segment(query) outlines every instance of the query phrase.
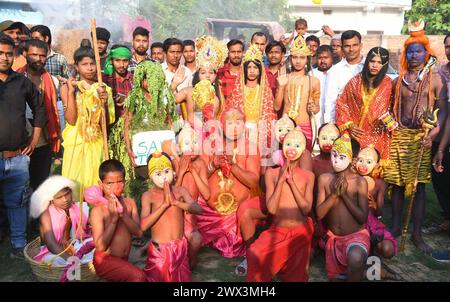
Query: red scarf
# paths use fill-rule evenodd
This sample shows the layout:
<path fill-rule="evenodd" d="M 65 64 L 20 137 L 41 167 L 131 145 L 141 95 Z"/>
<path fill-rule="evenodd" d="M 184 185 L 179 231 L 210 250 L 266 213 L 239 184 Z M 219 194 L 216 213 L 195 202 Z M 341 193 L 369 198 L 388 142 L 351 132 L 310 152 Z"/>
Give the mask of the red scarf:
<path fill-rule="evenodd" d="M 43 94 L 45 107 L 46 111 L 47 121 L 47 128 L 49 136 L 48 143 L 52 146 L 52 151 L 56 153 L 59 152 L 60 147 L 61 143 L 61 135 L 59 113 L 58 114 L 56 87 L 53 81 L 52 77 L 48 72 L 44 70 L 42 74 L 41 93 Z M 16 72 L 21 73 L 28 77 L 27 74 L 27 64 Z"/>

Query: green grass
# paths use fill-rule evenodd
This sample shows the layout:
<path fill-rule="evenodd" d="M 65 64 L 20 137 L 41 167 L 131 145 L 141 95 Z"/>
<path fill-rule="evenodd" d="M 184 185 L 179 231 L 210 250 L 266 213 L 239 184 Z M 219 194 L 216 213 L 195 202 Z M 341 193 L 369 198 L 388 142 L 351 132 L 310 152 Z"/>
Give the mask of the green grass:
<path fill-rule="evenodd" d="M 405 253 L 398 255 L 391 260 L 385 261 L 391 268 L 400 273 L 403 278 L 407 281 L 450 281 L 450 264 L 442 264 L 435 261 L 429 256 L 420 253 L 408 240 Z M 237 265 L 241 262 L 243 258 L 235 259 L 227 259 L 220 256 L 218 252 L 210 248 L 203 248 L 199 256 L 199 265 L 192 273 L 193 281 L 222 281 L 227 282 L 236 281 L 240 282 L 245 281 L 245 277 L 237 276 L 234 272 Z M 11 260 L 9 257 L 10 247 L 9 240 L 4 240 L 0 245 L 0 281 L 36 281 L 27 262 L 17 260 Z M 425 226 L 442 221 L 441 210 L 431 186 L 427 186 L 427 210 Z M 310 281 L 320 282 L 327 281 L 326 275 L 324 254 L 321 252 L 313 258 L 310 267 Z M 446 249 L 450 244 L 450 236 L 445 234 L 437 234 L 433 235 L 424 235 L 425 240 L 435 249 Z M 134 264 L 143 267 L 145 264 L 145 257 L 140 257 L 137 251 L 133 250 L 130 259 Z M 390 203 L 387 201 L 384 213 L 384 220 L 389 227 L 391 219 L 391 212 Z M 34 239 L 37 235 L 37 230 L 29 230 L 29 240 Z M 60 167 L 54 167 L 53 171 L 57 172 Z"/>

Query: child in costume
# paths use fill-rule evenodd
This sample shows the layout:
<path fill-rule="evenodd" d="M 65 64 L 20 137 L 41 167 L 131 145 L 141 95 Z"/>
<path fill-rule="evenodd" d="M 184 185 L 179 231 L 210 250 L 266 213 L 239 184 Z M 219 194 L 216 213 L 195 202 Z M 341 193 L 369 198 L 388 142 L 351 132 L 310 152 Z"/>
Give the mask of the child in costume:
<path fill-rule="evenodd" d="M 144 231 L 151 228 L 151 239 L 148 249 L 145 271 L 147 277 L 147 281 L 158 282 L 187 282 L 191 281 L 191 272 L 189 266 L 188 240 L 184 234 L 184 212 L 188 212 L 191 214 L 200 214 L 204 211 L 192 198 L 189 193 L 184 187 L 172 186 L 174 178 L 174 173 L 171 161 L 168 155 L 157 151 L 150 156 L 148 163 L 148 170 L 149 176 L 155 185 L 155 187 L 144 193 L 142 197 L 141 230 Z"/>
<path fill-rule="evenodd" d="M 33 259 L 37 261 L 49 262 L 54 266 L 66 266 L 68 257 L 77 256 L 81 261 L 81 263 L 87 263 L 93 260 L 93 251 L 94 246 L 90 228 L 88 225 L 88 210 L 87 205 L 83 203 L 81 212 L 78 204 L 75 203 L 74 193 L 76 192 L 76 186 L 74 182 L 63 176 L 51 176 L 41 184 L 31 196 L 30 213 L 31 217 L 40 219 L 40 226 L 39 228 L 41 240 L 44 244 L 39 252 Z"/>

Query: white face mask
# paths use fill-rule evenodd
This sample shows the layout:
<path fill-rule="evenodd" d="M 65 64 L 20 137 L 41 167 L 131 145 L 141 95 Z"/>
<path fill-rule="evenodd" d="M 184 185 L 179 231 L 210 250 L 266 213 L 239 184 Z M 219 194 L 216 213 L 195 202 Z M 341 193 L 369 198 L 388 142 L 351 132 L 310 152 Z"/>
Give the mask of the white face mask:
<path fill-rule="evenodd" d="M 331 159 L 333 168 L 336 173 L 338 173 L 343 171 L 347 169 L 351 163 L 351 159 L 346 155 L 342 153 L 340 155 L 334 148 L 331 153 Z"/>
<path fill-rule="evenodd" d="M 361 150 L 358 156 L 358 159 L 356 163 L 356 168 L 359 174 L 364 176 L 369 175 L 370 175 L 376 166 L 377 164 L 377 154 L 375 150 L 371 148 L 366 148 L 362 150 Z"/>
<path fill-rule="evenodd" d="M 161 171 L 162 170 L 159 170 L 155 171 L 151 176 L 151 178 L 154 184 L 159 188 L 164 188 L 164 184 L 166 181 L 169 185 L 170 184 L 173 182 L 174 176 L 174 172 L 172 168 L 167 168 Z"/>
<path fill-rule="evenodd" d="M 339 132 L 335 126 L 331 125 L 325 125 L 321 130 L 319 134 L 318 139 L 319 146 L 321 151 L 325 153 L 330 153 L 334 142 L 339 136 Z"/>
<path fill-rule="evenodd" d="M 283 115 L 283 117 L 277 121 L 276 120 L 275 127 L 275 136 L 276 140 L 280 143 L 283 143 L 283 141 L 287 134 L 291 132 L 295 127 L 294 123 L 289 119 L 287 115 Z"/>
<path fill-rule="evenodd" d="M 283 147 L 283 155 L 288 159 L 291 161 L 294 161 L 300 158 L 305 149 L 305 146 L 303 141 L 299 139 L 292 137 L 288 137 L 284 140 Z"/>

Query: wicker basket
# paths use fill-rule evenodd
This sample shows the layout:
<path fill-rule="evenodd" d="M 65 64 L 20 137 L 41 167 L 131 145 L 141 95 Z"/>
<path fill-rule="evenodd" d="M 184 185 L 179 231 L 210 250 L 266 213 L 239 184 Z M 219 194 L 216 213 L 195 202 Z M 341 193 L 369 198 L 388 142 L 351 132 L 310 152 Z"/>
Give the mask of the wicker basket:
<path fill-rule="evenodd" d="M 42 262 L 36 261 L 32 259 L 39 253 L 41 245 L 41 240 L 39 236 L 36 239 L 26 245 L 24 249 L 24 254 L 27 261 L 30 265 L 33 273 L 39 281 L 44 282 L 58 282 L 61 276 L 65 269 L 64 267 L 54 267 Z M 80 265 L 80 270 L 81 282 L 91 282 L 100 280 L 96 273 L 92 262 Z"/>

